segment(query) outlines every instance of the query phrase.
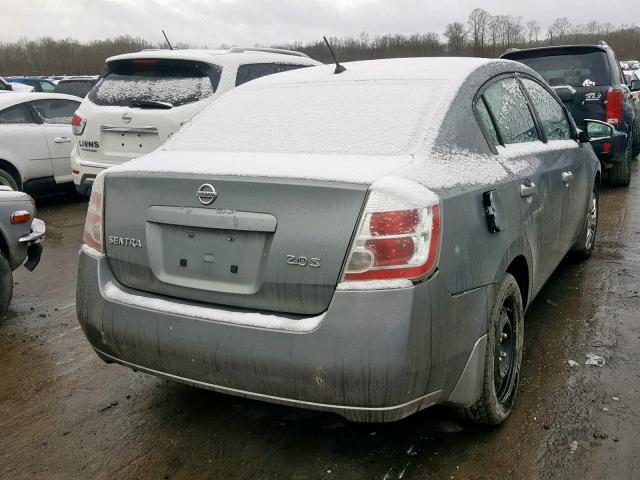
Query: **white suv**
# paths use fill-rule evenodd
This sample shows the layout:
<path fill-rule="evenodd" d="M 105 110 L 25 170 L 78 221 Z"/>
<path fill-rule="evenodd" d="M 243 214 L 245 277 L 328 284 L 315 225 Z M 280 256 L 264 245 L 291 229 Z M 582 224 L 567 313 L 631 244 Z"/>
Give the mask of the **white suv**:
<path fill-rule="evenodd" d="M 107 73 L 89 93 L 74 116 L 72 123 L 76 141 L 70 158 L 75 186 L 79 193 L 88 195 L 95 176 L 104 169 L 148 153 L 160 146 L 176 131 L 216 98 L 231 89 L 253 79 L 284 71 L 321 64 L 302 53 L 285 50 L 261 48 L 235 48 L 227 50 L 149 50 L 111 57 L 106 60 Z"/>

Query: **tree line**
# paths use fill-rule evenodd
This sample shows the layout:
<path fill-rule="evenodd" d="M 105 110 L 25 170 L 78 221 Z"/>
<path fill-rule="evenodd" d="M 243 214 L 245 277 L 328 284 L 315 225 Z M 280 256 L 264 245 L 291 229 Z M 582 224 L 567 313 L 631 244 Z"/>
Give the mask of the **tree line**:
<path fill-rule="evenodd" d="M 355 37 L 330 38 L 332 45 L 341 61 L 403 57 L 432 56 L 468 56 L 497 57 L 507 49 L 564 44 L 595 43 L 603 40 L 613 47 L 620 60 L 640 57 L 640 27 L 633 25 L 617 25 L 593 21 L 585 24 L 572 24 L 567 17 L 558 18 L 544 30 L 537 21 L 510 15 L 494 15 L 480 8 L 475 8 L 465 22 L 454 22 L 447 25 L 443 35 L 432 33 L 400 34 L 371 36 L 364 32 Z M 54 39 L 49 37 L 32 40 L 22 39 L 15 42 L 0 42 L 0 75 L 55 75 L 99 74 L 103 72 L 104 60 L 109 56 L 151 48 L 164 48 L 163 44 L 154 44 L 138 37 L 122 36 L 110 39 L 82 42 L 72 39 Z M 322 62 L 333 62 L 322 38 L 311 42 L 296 42 L 273 46 L 301 51 Z M 179 44 L 178 48 L 189 48 L 189 44 Z"/>

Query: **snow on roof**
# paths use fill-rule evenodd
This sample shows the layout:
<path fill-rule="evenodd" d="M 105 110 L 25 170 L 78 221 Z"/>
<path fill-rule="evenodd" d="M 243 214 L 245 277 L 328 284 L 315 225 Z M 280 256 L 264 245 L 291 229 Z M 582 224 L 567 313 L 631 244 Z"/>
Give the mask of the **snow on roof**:
<path fill-rule="evenodd" d="M 82 101 L 78 97 L 71 95 L 55 93 L 33 92 L 10 92 L 10 95 L 4 95 L 0 96 L 0 108 L 2 108 L 13 105 L 29 101 L 52 99 L 61 99 L 72 100 L 78 102 Z"/>

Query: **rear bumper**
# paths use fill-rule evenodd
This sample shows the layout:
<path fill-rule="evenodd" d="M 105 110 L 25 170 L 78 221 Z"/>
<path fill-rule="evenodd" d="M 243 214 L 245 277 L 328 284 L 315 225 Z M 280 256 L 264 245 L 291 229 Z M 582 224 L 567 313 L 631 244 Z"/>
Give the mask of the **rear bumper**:
<path fill-rule="evenodd" d="M 415 287 L 373 291 L 337 291 L 327 311 L 319 316 L 298 318 L 229 310 L 198 304 L 185 303 L 165 297 L 151 296 L 122 287 L 112 275 L 106 257 L 84 246 L 81 251 L 77 296 L 77 315 L 86 337 L 101 358 L 158 376 L 229 394 L 298 407 L 335 412 L 353 421 L 395 421 L 428 406 L 453 400 L 461 404 L 470 404 L 477 396 L 483 370 L 468 368 L 478 343 L 486 331 L 487 287 L 454 298 L 447 294 L 437 276 Z M 453 343 L 443 337 L 442 330 L 452 333 Z M 467 322 L 449 318 L 466 313 Z"/>

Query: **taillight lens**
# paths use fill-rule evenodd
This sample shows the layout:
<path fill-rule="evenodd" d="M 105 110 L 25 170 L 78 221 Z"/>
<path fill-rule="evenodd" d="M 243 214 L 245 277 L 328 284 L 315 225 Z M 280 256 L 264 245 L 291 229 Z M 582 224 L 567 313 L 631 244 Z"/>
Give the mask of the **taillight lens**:
<path fill-rule="evenodd" d="M 73 116 L 71 120 L 72 130 L 75 135 L 79 136 L 83 134 L 86 125 L 87 119 L 76 113 Z"/>
<path fill-rule="evenodd" d="M 622 104 L 623 92 L 619 90 L 610 90 L 607 95 L 606 112 L 607 123 L 614 125 L 620 125 L 622 122 Z"/>
<path fill-rule="evenodd" d="M 381 196 L 377 191 L 372 191 L 349 256 L 343 280 L 350 281 L 396 279 L 417 280 L 430 274 L 436 269 L 440 250 L 440 223 L 441 219 L 439 200 L 433 193 L 420 186 L 416 188 L 414 183 L 413 190 L 421 193 L 414 198 L 406 192 L 383 192 Z M 403 204 L 413 208 L 385 209 L 384 206 L 398 207 Z M 398 182 L 398 187 L 409 181 Z M 421 203 L 419 207 L 413 205 Z"/>
<path fill-rule="evenodd" d="M 104 174 L 99 174 L 94 182 L 92 186 L 92 191 L 87 212 L 83 240 L 85 244 L 101 252 L 104 252 L 104 241 L 103 220 L 104 198 Z"/>
<path fill-rule="evenodd" d="M 28 222 L 31 218 L 31 214 L 29 212 L 24 210 L 20 210 L 15 212 L 10 215 L 10 220 L 12 224 L 19 224 Z"/>

